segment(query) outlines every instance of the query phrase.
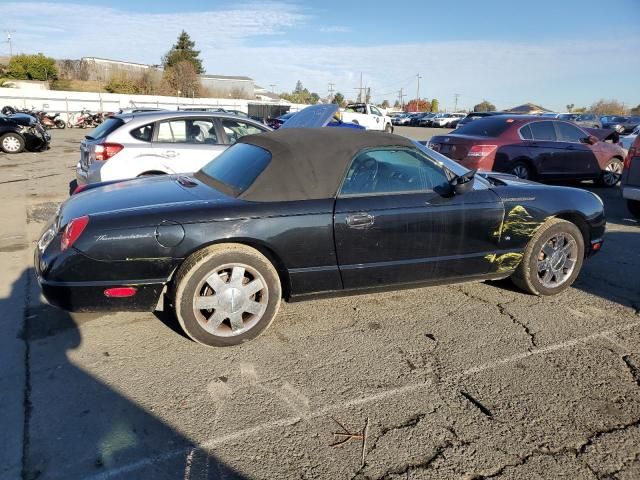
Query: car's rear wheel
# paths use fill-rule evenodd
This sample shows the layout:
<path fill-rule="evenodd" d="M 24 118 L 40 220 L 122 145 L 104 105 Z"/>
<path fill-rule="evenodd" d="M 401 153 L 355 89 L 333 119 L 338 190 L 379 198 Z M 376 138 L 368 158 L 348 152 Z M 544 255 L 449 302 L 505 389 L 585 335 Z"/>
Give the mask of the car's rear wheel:
<path fill-rule="evenodd" d="M 190 256 L 177 272 L 174 283 L 174 307 L 177 319 L 187 335 L 195 341 L 210 346 L 230 346 L 239 344 L 258 336 L 271 324 L 278 311 L 282 294 L 281 286 L 277 271 L 266 257 L 256 250 L 241 244 L 219 244 L 204 249 Z"/>
<path fill-rule="evenodd" d="M 619 158 L 613 158 L 609 160 L 597 181 L 599 185 L 607 187 L 613 187 L 618 184 L 621 178 L 623 170 L 623 163 Z"/>
<path fill-rule="evenodd" d="M 388 133 L 392 133 L 393 129 L 393 128 L 390 124 L 386 124 L 385 128 L 385 132 Z"/>
<path fill-rule="evenodd" d="M 528 164 L 524 162 L 518 161 L 513 164 L 508 172 L 522 179 L 533 179 L 533 173 L 531 168 Z"/>
<path fill-rule="evenodd" d="M 553 295 L 563 291 L 572 285 L 580 271 L 584 257 L 584 240 L 580 229 L 574 224 L 568 221 L 560 219 L 551 219 L 540 228 L 528 243 L 521 262 L 511 277 L 514 284 L 520 288 L 535 295 Z"/>
<path fill-rule="evenodd" d="M 25 142 L 24 138 L 20 135 L 16 133 L 11 132 L 5 134 L 0 137 L 0 149 L 4 152 L 10 154 L 15 154 L 19 153 L 23 151 L 25 147 Z"/>
<path fill-rule="evenodd" d="M 631 214 L 637 218 L 640 218 L 640 201 L 634 200 L 627 200 L 626 205 L 627 203 L 627 208 Z"/>

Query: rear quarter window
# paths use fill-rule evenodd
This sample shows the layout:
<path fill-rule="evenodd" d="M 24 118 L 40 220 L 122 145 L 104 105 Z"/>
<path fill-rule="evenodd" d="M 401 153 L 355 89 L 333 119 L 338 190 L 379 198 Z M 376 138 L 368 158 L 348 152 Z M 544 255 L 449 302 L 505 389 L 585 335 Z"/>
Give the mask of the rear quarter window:
<path fill-rule="evenodd" d="M 114 117 L 110 117 L 89 133 L 87 136 L 93 139 L 101 139 L 107 136 L 124 124 L 123 120 Z"/>
<path fill-rule="evenodd" d="M 486 117 L 484 118 L 479 118 L 473 121 L 466 123 L 454 132 L 458 135 L 478 136 L 479 137 L 494 138 L 498 137 L 504 133 L 511 125 L 511 123 L 507 123 L 507 119 L 501 118 Z"/>

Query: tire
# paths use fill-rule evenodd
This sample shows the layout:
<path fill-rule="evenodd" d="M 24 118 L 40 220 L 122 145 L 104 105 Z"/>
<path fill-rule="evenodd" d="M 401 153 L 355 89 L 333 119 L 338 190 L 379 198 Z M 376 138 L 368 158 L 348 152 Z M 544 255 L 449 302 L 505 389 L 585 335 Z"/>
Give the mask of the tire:
<path fill-rule="evenodd" d="M 282 288 L 277 271 L 268 259 L 255 249 L 239 244 L 218 244 L 198 251 L 188 258 L 179 269 L 175 277 L 173 301 L 175 314 L 185 333 L 196 342 L 213 347 L 233 346 L 255 338 L 267 329 L 277 315 L 282 295 Z M 203 299 L 210 308 L 196 309 L 196 298 Z M 241 302 L 240 308 L 234 303 L 239 297 Z M 211 300 L 221 296 L 221 300 Z M 263 288 L 254 292 L 259 286 Z M 251 311 L 243 310 L 251 307 Z"/>
<path fill-rule="evenodd" d="M 522 260 L 511 277 L 512 282 L 521 289 L 532 294 L 540 296 L 546 296 L 558 294 L 570 287 L 580 272 L 584 258 L 584 240 L 580 229 L 574 224 L 565 220 L 554 218 L 542 225 L 529 242 L 524 252 Z M 559 235 L 563 235 L 566 242 L 560 245 Z M 547 266 L 543 271 L 538 268 Z"/>
<path fill-rule="evenodd" d="M 5 134 L 0 137 L 0 150 L 8 154 L 14 154 L 21 153 L 25 148 L 25 139 L 19 134 L 10 132 Z"/>
<path fill-rule="evenodd" d="M 528 163 L 521 161 L 516 161 L 510 168 L 508 173 L 512 174 L 522 179 L 532 180 L 535 176 L 533 171 L 531 167 Z"/>
<path fill-rule="evenodd" d="M 609 188 L 614 187 L 618 184 L 621 178 L 623 170 L 623 162 L 619 159 L 614 157 L 610 159 L 605 168 L 601 173 L 599 177 L 596 181 L 598 185 Z"/>
<path fill-rule="evenodd" d="M 626 202 L 627 208 L 632 215 L 637 218 L 640 218 L 640 201 L 636 200 L 627 200 Z"/>
<path fill-rule="evenodd" d="M 386 124 L 384 131 L 387 133 L 391 133 L 393 132 L 393 128 L 390 124 Z"/>
<path fill-rule="evenodd" d="M 55 124 L 56 128 L 61 129 L 65 129 L 66 125 L 64 121 L 59 119 L 55 121 Z"/>

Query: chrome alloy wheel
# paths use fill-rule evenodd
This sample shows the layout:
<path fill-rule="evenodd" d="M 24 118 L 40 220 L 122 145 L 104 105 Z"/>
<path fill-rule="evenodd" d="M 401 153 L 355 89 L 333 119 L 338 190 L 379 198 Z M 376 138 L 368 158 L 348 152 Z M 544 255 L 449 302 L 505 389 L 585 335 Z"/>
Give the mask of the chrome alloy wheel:
<path fill-rule="evenodd" d="M 622 175 L 623 167 L 622 162 L 612 161 L 604 168 L 602 180 L 605 185 L 610 186 L 615 186 L 620 180 Z"/>
<path fill-rule="evenodd" d="M 512 169 L 512 173 L 518 177 L 522 179 L 528 179 L 529 177 L 529 172 L 526 166 L 524 165 L 517 165 Z"/>
<path fill-rule="evenodd" d="M 257 324 L 264 314 L 268 304 L 268 290 L 267 283 L 260 273 L 247 265 L 241 264 L 227 264 L 219 267 L 208 275 L 199 285 L 194 296 L 193 306 L 195 315 L 198 321 L 205 330 L 213 335 L 226 337 L 238 335 L 246 332 Z"/>
<path fill-rule="evenodd" d="M 19 139 L 13 136 L 8 136 L 3 139 L 2 144 L 3 149 L 7 152 L 17 152 L 20 150 L 21 146 Z"/>
<path fill-rule="evenodd" d="M 560 286 L 570 278 L 576 263 L 578 251 L 577 243 L 573 236 L 567 233 L 560 233 L 549 239 L 543 246 L 538 255 L 537 266 L 538 276 L 543 286 L 547 288 L 555 288 Z"/>

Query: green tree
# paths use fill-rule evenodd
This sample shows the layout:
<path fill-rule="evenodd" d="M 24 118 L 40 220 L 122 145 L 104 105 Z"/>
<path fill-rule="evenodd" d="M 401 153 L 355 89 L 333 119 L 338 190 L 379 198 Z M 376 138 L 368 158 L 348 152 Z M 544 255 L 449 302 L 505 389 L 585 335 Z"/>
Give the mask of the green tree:
<path fill-rule="evenodd" d="M 390 107 L 390 105 L 389 101 L 385 99 L 385 101 L 384 99 L 380 106 L 385 109 Z"/>
<path fill-rule="evenodd" d="M 57 69 L 54 59 L 43 55 L 41 52 L 35 55 L 24 54 L 16 55 L 11 58 L 7 67 L 7 76 L 16 79 L 48 81 L 46 80 L 54 81 L 57 77 Z"/>
<path fill-rule="evenodd" d="M 640 104 L 635 107 L 630 109 L 630 113 L 635 115 L 640 114 Z"/>
<path fill-rule="evenodd" d="M 342 106 L 344 105 L 345 101 L 344 95 L 339 92 L 338 92 L 334 95 L 333 100 L 333 102 L 332 103 Z"/>
<path fill-rule="evenodd" d="M 180 34 L 176 43 L 163 58 L 162 61 L 165 70 L 171 69 L 181 62 L 186 61 L 192 63 L 197 74 L 205 73 L 202 65 L 202 61 L 199 57 L 200 51 L 194 49 L 195 43 L 190 37 L 187 32 L 183 30 Z"/>
<path fill-rule="evenodd" d="M 572 104 L 567 104 L 566 107 L 567 112 L 572 112 L 575 106 L 575 104 L 571 103 Z"/>
<path fill-rule="evenodd" d="M 431 106 L 430 111 L 433 112 L 438 112 L 439 110 L 439 102 L 438 100 L 434 98 L 431 102 Z"/>
<path fill-rule="evenodd" d="M 297 82 L 293 93 L 301 93 L 305 90 L 301 81 L 299 79 Z"/>
<path fill-rule="evenodd" d="M 314 104 L 318 103 L 320 97 L 316 92 L 311 92 L 306 88 L 304 88 L 300 80 L 298 81 L 294 90 L 292 93 L 283 93 L 279 94 L 280 97 L 293 103 L 306 104 Z"/>
<path fill-rule="evenodd" d="M 402 106 L 401 105 L 399 101 L 400 100 L 396 100 L 394 103 L 394 108 L 398 108 Z"/>
<path fill-rule="evenodd" d="M 496 106 L 491 103 L 485 100 L 484 99 L 481 103 L 477 104 L 473 107 L 473 111 L 476 112 L 483 112 L 496 111 Z"/>

